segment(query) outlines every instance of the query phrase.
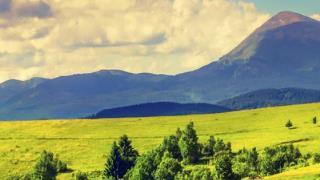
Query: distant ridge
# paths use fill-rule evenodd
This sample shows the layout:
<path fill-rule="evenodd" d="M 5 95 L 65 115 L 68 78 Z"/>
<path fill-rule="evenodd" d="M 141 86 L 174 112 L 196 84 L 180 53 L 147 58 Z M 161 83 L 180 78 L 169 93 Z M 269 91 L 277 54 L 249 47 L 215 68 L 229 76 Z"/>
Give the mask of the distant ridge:
<path fill-rule="evenodd" d="M 320 102 L 320 90 L 314 90 L 294 88 L 285 88 L 281 89 L 267 89 L 259 90 L 251 92 L 225 100 L 219 102 L 216 104 L 226 107 L 239 110 L 242 109 L 252 109 L 266 107 L 278 106 L 283 105 L 302 104 L 307 103 Z"/>
<path fill-rule="evenodd" d="M 231 111 L 231 109 L 220 106 L 210 104 L 200 103 L 192 103 L 184 104 L 169 102 L 156 102 L 154 103 L 148 103 L 135 105 L 116 108 L 108 109 L 103 110 L 94 115 L 87 117 L 92 119 L 105 118 L 112 118 L 135 117 L 141 117 L 162 116 L 182 115 L 193 114 L 219 113 Z"/>

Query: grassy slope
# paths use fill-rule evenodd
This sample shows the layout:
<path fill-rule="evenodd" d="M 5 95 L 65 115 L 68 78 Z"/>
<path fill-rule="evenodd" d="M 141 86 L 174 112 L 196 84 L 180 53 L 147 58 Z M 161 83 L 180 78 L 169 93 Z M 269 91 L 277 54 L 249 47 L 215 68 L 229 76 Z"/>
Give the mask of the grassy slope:
<path fill-rule="evenodd" d="M 165 117 L 120 119 L 100 120 L 67 120 L 45 121 L 11 122 L 0 122 L 0 179 L 3 179 L 10 174 L 14 174 L 18 172 L 25 172 L 31 169 L 36 159 L 41 151 L 46 149 L 58 154 L 60 158 L 68 163 L 72 169 L 86 171 L 102 170 L 105 159 L 104 155 L 109 152 L 109 148 L 112 142 L 125 133 L 132 139 L 135 147 L 141 152 L 151 149 L 160 143 L 163 137 L 174 133 L 177 127 L 184 127 L 189 121 L 194 121 L 201 141 L 206 140 L 209 135 L 215 135 L 228 141 L 232 141 L 233 149 L 256 146 L 260 149 L 267 146 L 290 141 L 300 141 L 294 144 L 298 146 L 305 152 L 320 152 L 320 126 L 311 124 L 312 117 L 316 116 L 320 117 L 320 104 L 309 104 L 305 105 L 300 105 L 244 111 L 209 115 L 197 115 Z M 289 130 L 283 126 L 289 118 L 297 129 Z M 307 170 L 299 170 L 305 172 L 314 172 L 312 166 Z M 61 176 L 67 178 L 68 174 Z"/>

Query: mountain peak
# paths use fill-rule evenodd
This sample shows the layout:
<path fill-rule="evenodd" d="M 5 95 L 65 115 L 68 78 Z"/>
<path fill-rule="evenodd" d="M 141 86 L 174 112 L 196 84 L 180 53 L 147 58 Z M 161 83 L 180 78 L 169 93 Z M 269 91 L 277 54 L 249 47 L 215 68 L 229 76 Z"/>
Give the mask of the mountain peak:
<path fill-rule="evenodd" d="M 284 11 L 279 13 L 274 16 L 263 25 L 263 26 L 259 29 L 263 31 L 273 29 L 295 23 L 300 22 L 314 22 L 315 20 L 306 16 L 293 12 L 288 11 Z"/>

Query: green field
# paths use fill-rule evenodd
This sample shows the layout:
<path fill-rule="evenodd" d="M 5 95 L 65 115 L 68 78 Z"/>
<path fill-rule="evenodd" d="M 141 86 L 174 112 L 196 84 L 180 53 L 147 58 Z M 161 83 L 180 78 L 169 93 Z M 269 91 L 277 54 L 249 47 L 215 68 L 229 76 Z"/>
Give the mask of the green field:
<path fill-rule="evenodd" d="M 11 175 L 23 173 L 30 171 L 40 153 L 44 150 L 48 150 L 54 152 L 74 170 L 78 170 L 89 172 L 103 169 L 106 154 L 108 153 L 112 142 L 125 133 L 132 139 L 134 147 L 138 149 L 140 153 L 148 150 L 160 144 L 164 136 L 174 134 L 177 127 L 183 128 L 188 122 L 193 121 L 198 134 L 202 142 L 206 140 L 209 135 L 214 135 L 232 143 L 233 151 L 243 147 L 256 147 L 260 150 L 266 146 L 280 144 L 284 144 L 292 142 L 301 149 L 302 152 L 320 152 L 320 126 L 312 124 L 311 119 L 315 116 L 320 117 L 320 104 L 307 104 L 305 105 L 299 105 L 234 112 L 217 114 L 163 117 L 141 118 L 112 119 L 94 120 L 60 120 L 30 121 L 0 122 L 0 179 L 5 179 Z M 289 179 L 296 178 L 315 179 L 320 173 L 320 166 L 316 165 L 309 167 L 293 170 L 275 176 L 269 177 L 275 179 Z M 289 119 L 291 120 L 296 128 L 291 130 L 287 129 L 284 125 Z M 71 173 L 60 175 L 58 179 L 71 179 Z"/>

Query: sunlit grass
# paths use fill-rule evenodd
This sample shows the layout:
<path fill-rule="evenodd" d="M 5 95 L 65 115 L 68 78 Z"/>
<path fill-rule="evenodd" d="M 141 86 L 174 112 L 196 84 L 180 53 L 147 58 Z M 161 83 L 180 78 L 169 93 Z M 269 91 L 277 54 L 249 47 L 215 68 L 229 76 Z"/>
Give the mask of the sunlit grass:
<path fill-rule="evenodd" d="M 22 173 L 30 171 L 36 159 L 42 150 L 48 150 L 58 154 L 60 159 L 67 162 L 73 170 L 89 171 L 102 170 L 106 155 L 113 140 L 117 140 L 119 136 L 126 134 L 132 139 L 135 147 L 142 153 L 153 148 L 161 143 L 163 137 L 175 133 L 177 127 L 183 128 L 188 122 L 193 121 L 201 141 L 205 141 L 209 135 L 214 135 L 227 141 L 231 141 L 234 150 L 244 147 L 256 147 L 261 150 L 263 147 L 293 141 L 304 152 L 320 152 L 320 126 L 312 124 L 312 118 L 316 116 L 320 117 L 320 104 L 309 104 L 305 105 L 301 105 L 261 109 L 218 114 L 144 118 L 107 119 L 101 120 L 67 120 L 33 121 L 0 122 L 0 179 L 4 179 L 10 175 L 17 173 Z M 288 119 L 292 121 L 295 128 L 290 130 L 284 126 Z M 70 174 L 59 176 L 63 179 L 70 179 Z"/>

